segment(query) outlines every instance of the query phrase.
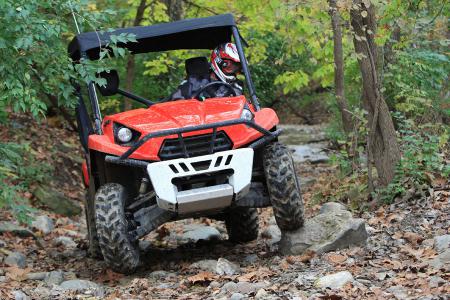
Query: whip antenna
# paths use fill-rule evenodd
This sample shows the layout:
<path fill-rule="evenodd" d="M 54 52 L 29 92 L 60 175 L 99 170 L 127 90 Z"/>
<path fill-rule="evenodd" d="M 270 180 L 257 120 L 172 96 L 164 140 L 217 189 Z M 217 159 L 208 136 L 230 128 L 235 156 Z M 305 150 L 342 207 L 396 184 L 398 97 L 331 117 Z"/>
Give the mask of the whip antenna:
<path fill-rule="evenodd" d="M 73 2 L 69 1 L 69 5 L 71 12 L 71 13 L 73 17 L 74 21 L 77 31 L 78 35 L 79 34 L 81 33 L 79 27 L 74 11 L 72 5 L 72 3 Z"/>

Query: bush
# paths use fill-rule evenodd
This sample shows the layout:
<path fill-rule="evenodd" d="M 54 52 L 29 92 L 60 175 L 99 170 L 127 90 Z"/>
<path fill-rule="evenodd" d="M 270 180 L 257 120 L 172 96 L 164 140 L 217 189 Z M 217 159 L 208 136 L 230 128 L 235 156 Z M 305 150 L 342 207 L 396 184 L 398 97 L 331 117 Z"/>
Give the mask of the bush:
<path fill-rule="evenodd" d="M 399 132 L 401 136 L 400 142 L 402 154 L 394 180 L 385 188 L 378 191 L 378 196 L 381 201 L 390 203 L 397 197 L 403 197 L 408 190 L 420 191 L 424 187 L 430 186 L 436 177 L 448 178 L 450 174 L 450 166 L 445 159 L 445 153 L 448 152 L 449 131 L 449 127 L 428 125 L 415 126 L 413 122 L 401 115 L 397 114 L 397 121 L 399 125 Z"/>
<path fill-rule="evenodd" d="M 28 143 L 20 145 L 15 143 L 0 143 L 0 207 L 5 207 L 11 210 L 20 222 L 30 222 L 29 214 L 32 210 L 28 203 L 27 199 L 24 197 L 24 193 L 30 189 L 31 185 L 37 182 L 42 182 L 47 181 L 51 169 L 49 165 L 37 161 L 33 151 Z"/>

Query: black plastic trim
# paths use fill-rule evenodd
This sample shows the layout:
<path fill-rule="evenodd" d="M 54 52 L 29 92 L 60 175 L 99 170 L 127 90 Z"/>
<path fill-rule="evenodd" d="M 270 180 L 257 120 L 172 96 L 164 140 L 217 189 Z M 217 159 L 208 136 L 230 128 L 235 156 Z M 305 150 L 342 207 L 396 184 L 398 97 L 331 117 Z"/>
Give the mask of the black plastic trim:
<path fill-rule="evenodd" d="M 275 132 L 272 132 L 260 126 L 253 121 L 242 119 L 236 119 L 232 120 L 208 124 L 206 124 L 195 126 L 191 126 L 180 128 L 165 130 L 152 133 L 146 135 L 138 141 L 129 149 L 125 153 L 120 156 L 120 159 L 125 159 L 129 157 L 133 153 L 145 143 L 149 140 L 153 138 L 166 136 L 171 135 L 176 135 L 189 132 L 210 129 L 235 125 L 246 125 L 260 132 L 266 136 L 273 136 Z"/>

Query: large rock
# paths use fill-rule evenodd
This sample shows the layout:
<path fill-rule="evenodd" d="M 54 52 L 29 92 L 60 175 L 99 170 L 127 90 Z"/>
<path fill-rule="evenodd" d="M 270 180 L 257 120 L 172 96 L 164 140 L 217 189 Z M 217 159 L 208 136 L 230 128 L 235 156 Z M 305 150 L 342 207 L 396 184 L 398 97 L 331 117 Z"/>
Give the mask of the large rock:
<path fill-rule="evenodd" d="M 19 252 L 13 252 L 9 254 L 4 261 L 5 264 L 11 266 L 16 266 L 23 269 L 24 268 L 26 267 L 26 256 Z"/>
<path fill-rule="evenodd" d="M 31 300 L 31 298 L 23 292 L 19 290 L 18 291 L 14 291 L 13 293 L 14 297 L 15 300 Z"/>
<path fill-rule="evenodd" d="M 296 231 L 283 233 L 280 243 L 280 251 L 285 254 L 301 254 L 307 251 L 313 251 L 317 253 L 321 253 L 349 247 L 353 245 L 360 245 L 365 244 L 368 236 L 365 227 L 365 223 L 363 219 L 354 219 L 349 211 L 337 209 L 339 210 L 331 210 L 325 213 L 316 216 L 306 221 L 303 227 Z"/>
<path fill-rule="evenodd" d="M 340 272 L 324 276 L 318 279 L 315 285 L 320 288 L 323 288 L 338 289 L 342 287 L 347 283 L 353 281 L 354 279 L 351 273 L 347 271 L 344 271 Z"/>
<path fill-rule="evenodd" d="M 229 276 L 240 273 L 240 267 L 234 263 L 227 260 L 228 259 L 223 258 L 219 258 L 217 262 L 216 269 L 216 273 L 219 275 L 227 275 Z"/>
<path fill-rule="evenodd" d="M 3 221 L 5 222 L 0 222 L 0 234 L 5 232 L 9 233 L 22 237 L 34 237 L 34 233 L 29 230 L 25 228 L 10 222 L 7 222 Z"/>
<path fill-rule="evenodd" d="M 49 216 L 42 215 L 42 216 L 35 217 L 37 218 L 32 222 L 32 227 L 35 229 L 42 231 L 44 234 L 48 234 L 52 231 L 54 227 L 53 220 L 48 217 Z"/>
<path fill-rule="evenodd" d="M 434 239 L 434 248 L 438 251 L 436 252 L 441 253 L 443 252 L 450 249 L 450 234 L 446 234 L 448 235 L 436 236 Z"/>
<path fill-rule="evenodd" d="M 198 227 L 195 223 L 195 226 L 185 226 L 183 235 L 182 235 L 181 239 L 195 242 L 201 240 L 209 240 L 220 239 L 221 236 L 219 231 L 214 227 L 210 226 L 198 225 Z"/>
<path fill-rule="evenodd" d="M 323 204 L 321 208 L 319 213 L 322 214 L 330 212 L 334 212 L 343 210 L 347 210 L 346 206 L 340 203 L 336 202 L 328 202 L 324 204 Z"/>
<path fill-rule="evenodd" d="M 327 162 L 330 158 L 322 151 L 327 147 L 327 143 L 313 143 L 305 145 L 288 145 L 289 148 L 294 151 L 292 155 L 294 161 L 301 163 L 309 161 L 314 164 Z"/>
<path fill-rule="evenodd" d="M 448 249 L 440 253 L 433 259 L 429 261 L 429 265 L 437 269 L 445 268 L 446 270 L 450 270 L 450 249 Z"/>
<path fill-rule="evenodd" d="M 64 280 L 64 272 L 63 272 L 59 270 L 55 271 L 52 271 L 47 273 L 46 277 L 44 279 L 45 283 L 50 287 L 61 284 Z"/>
<path fill-rule="evenodd" d="M 59 236 L 53 240 L 54 245 L 57 246 L 62 246 L 67 249 L 72 249 L 77 247 L 77 245 L 73 240 L 72 238 L 64 236 Z"/>
<path fill-rule="evenodd" d="M 34 194 L 38 203 L 43 205 L 47 207 L 55 213 L 67 216 L 73 216 L 81 214 L 81 207 L 77 204 L 66 197 L 60 192 L 47 187 L 40 186 L 34 190 Z"/>
<path fill-rule="evenodd" d="M 197 269 L 214 273 L 216 272 L 217 262 L 216 260 L 208 259 L 204 259 L 206 260 L 201 260 L 194 263 L 190 265 L 189 269 Z"/>
<path fill-rule="evenodd" d="M 66 291 L 76 292 L 78 293 L 89 294 L 93 295 L 97 297 L 103 297 L 104 295 L 104 288 L 93 282 L 86 280 L 81 280 L 77 279 L 75 280 L 70 280 L 62 282 L 59 286 L 55 288 L 56 290 L 65 292 Z"/>
<path fill-rule="evenodd" d="M 262 237 L 266 239 L 269 239 L 269 243 L 276 243 L 280 241 L 281 237 L 281 231 L 277 225 L 270 225 L 262 231 L 261 236 Z"/>

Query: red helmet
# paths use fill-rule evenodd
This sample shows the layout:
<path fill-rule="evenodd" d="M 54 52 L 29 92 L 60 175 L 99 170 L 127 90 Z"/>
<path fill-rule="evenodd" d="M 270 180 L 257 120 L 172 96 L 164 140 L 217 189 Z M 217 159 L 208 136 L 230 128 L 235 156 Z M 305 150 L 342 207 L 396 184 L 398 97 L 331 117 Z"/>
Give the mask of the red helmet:
<path fill-rule="evenodd" d="M 224 43 L 215 48 L 212 52 L 211 57 L 211 65 L 213 70 L 216 75 L 221 81 L 230 83 L 236 80 L 236 74 L 240 72 L 241 68 L 240 60 L 235 44 L 231 43 Z"/>

